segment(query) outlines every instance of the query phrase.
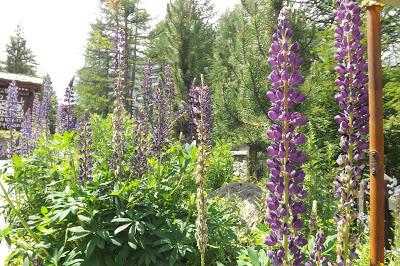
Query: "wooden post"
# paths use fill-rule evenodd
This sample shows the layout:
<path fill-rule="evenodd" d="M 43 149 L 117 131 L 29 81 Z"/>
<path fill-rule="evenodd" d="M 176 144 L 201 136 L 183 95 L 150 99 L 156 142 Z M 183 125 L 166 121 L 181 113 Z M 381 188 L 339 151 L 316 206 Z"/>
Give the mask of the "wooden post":
<path fill-rule="evenodd" d="M 369 100 L 369 109 L 370 117 L 369 122 L 370 144 L 370 213 L 371 220 L 370 225 L 370 266 L 383 265 L 384 261 L 384 192 L 384 155 L 383 120 L 383 103 L 382 80 L 381 51 L 381 39 L 380 16 L 382 6 L 378 4 L 367 6 L 367 32 L 368 54 L 368 66 L 369 82 L 368 86 Z"/>

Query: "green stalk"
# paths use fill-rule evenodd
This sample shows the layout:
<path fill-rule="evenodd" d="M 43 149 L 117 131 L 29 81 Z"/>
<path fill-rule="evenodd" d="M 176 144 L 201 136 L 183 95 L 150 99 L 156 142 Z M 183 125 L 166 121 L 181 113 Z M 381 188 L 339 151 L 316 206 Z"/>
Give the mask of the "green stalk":
<path fill-rule="evenodd" d="M 36 234 L 33 232 L 27 223 L 23 218 L 19 211 L 16 209 L 11 200 L 9 197 L 8 193 L 2 184 L 1 180 L 0 183 L 0 187 L 4 195 L 4 197 L 12 210 L 16 215 L 28 233 L 36 243 L 40 243 L 40 241 Z M 43 250 L 48 257 L 49 255 L 47 251 L 43 249 Z"/>

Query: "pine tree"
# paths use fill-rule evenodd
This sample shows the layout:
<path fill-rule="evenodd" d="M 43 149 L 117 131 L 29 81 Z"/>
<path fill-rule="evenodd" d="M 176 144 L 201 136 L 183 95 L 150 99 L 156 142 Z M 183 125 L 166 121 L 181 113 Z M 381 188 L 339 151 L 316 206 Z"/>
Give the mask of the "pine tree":
<path fill-rule="evenodd" d="M 183 100 L 187 99 L 189 89 L 195 77 L 199 77 L 202 74 L 207 74 L 213 50 L 215 33 L 211 22 L 214 15 L 214 8 L 210 0 L 174 0 L 169 3 L 167 7 L 167 14 L 164 20 L 160 22 L 150 35 L 151 45 L 149 49 L 149 55 L 152 60 L 163 65 L 170 64 L 174 67 L 175 79 Z"/>
<path fill-rule="evenodd" d="M 4 66 L 3 70 L 10 73 L 14 73 L 32 75 L 36 75 L 36 69 L 37 63 L 35 59 L 35 55 L 33 54 L 32 50 L 28 48 L 26 40 L 23 36 L 23 32 L 20 25 L 18 25 L 16 31 L 15 36 L 10 36 L 10 42 L 7 44 L 6 49 L 7 57 L 5 62 L 3 62 Z"/>
<path fill-rule="evenodd" d="M 141 72 L 141 67 L 144 63 L 144 48 L 146 45 L 149 16 L 147 12 L 141 6 L 141 0 L 122 0 L 112 1 L 117 3 L 116 8 L 119 10 L 113 10 L 107 1 L 101 0 L 101 16 L 96 22 L 91 25 L 92 29 L 88 41 L 85 54 L 85 64 L 78 72 L 79 79 L 76 88 L 79 96 L 78 101 L 78 110 L 81 112 L 86 109 L 92 113 L 98 113 L 103 115 L 112 112 L 112 104 L 115 99 L 113 93 L 115 71 L 112 62 L 113 44 L 112 35 L 114 30 L 119 27 L 125 32 L 127 59 L 127 66 L 123 85 L 127 108 L 129 111 L 132 104 L 132 96 L 138 89 L 137 74 Z"/>

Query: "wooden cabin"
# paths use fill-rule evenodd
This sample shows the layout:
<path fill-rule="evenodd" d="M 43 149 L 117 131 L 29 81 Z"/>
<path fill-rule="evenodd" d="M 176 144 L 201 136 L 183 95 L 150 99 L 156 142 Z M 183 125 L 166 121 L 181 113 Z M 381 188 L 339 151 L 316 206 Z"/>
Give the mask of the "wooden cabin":
<path fill-rule="evenodd" d="M 0 130 L 6 130 L 6 109 L 7 89 L 11 81 L 15 81 L 18 88 L 19 88 L 18 101 L 17 131 L 19 129 L 25 112 L 28 108 L 32 108 L 34 96 L 34 94 L 41 91 L 43 82 L 43 78 L 34 77 L 20 74 L 16 74 L 0 72 Z"/>

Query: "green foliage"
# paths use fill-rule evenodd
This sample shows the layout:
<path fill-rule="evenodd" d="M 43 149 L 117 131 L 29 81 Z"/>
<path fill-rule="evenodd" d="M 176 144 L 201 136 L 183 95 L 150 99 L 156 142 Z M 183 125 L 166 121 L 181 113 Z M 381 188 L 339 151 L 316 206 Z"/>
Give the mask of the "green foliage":
<path fill-rule="evenodd" d="M 53 139 L 42 143 L 32 156 L 23 158 L 15 155 L 6 172 L 2 175 L 8 187 L 8 193 L 21 217 L 7 204 L 1 208 L 9 226 L 1 231 L 1 238 L 16 246 L 8 258 L 8 265 L 18 264 L 23 260 L 30 266 L 35 261 L 40 261 L 47 265 L 198 265 L 199 259 L 195 236 L 196 205 L 195 198 L 196 188 L 194 172 L 196 165 L 197 147 L 193 144 L 181 145 L 177 143 L 170 146 L 163 155 L 160 161 L 150 160 L 151 171 L 141 179 L 131 177 L 128 170 L 120 180 L 115 180 L 113 172 L 108 169 L 107 159 L 111 137 L 109 133 L 110 119 L 102 119 L 98 116 L 92 117 L 94 140 L 93 149 L 95 160 L 92 182 L 83 187 L 77 181 L 77 150 L 75 133 L 55 134 Z M 208 201 L 208 217 L 209 237 L 207 251 L 207 265 L 212 265 L 219 261 L 232 265 L 237 251 L 240 246 L 235 230 L 242 225 L 234 212 L 215 201 Z M 29 237 L 21 224 L 21 218 L 28 223 L 35 237 Z"/>
<path fill-rule="evenodd" d="M 239 253 L 237 264 L 239 266 L 264 266 L 271 265 L 271 262 L 269 258 L 266 253 L 266 249 L 256 249 L 256 247 L 251 246 L 244 249 L 242 249 Z"/>
<path fill-rule="evenodd" d="M 267 113 L 270 106 L 265 95 L 268 89 L 269 84 L 267 79 L 270 72 L 270 68 L 267 62 L 273 33 L 277 17 L 284 1 L 246 0 L 232 10 L 225 13 L 220 19 L 217 28 L 213 60 L 210 69 L 211 87 L 213 91 L 214 118 L 217 122 L 214 135 L 220 139 L 230 139 L 238 144 L 248 143 L 264 147 L 266 141 L 264 133 L 269 124 Z M 305 61 L 303 70 L 306 74 L 310 66 L 310 60 L 314 57 L 312 47 L 315 36 L 313 26 L 308 24 L 301 12 L 292 12 L 292 23 L 295 34 L 294 39 L 300 43 Z"/>
<path fill-rule="evenodd" d="M 146 45 L 146 38 L 147 24 L 149 20 L 149 15 L 141 6 L 142 0 L 127 0 L 121 1 L 119 16 L 115 16 L 107 5 L 106 1 L 101 0 L 101 16 L 96 22 L 91 25 L 91 30 L 86 48 L 85 57 L 85 64 L 78 72 L 79 79 L 77 83 L 76 88 L 79 96 L 78 101 L 78 111 L 82 112 L 86 109 L 92 113 L 96 113 L 104 116 L 112 112 L 113 108 L 114 95 L 112 95 L 114 85 L 113 81 L 115 74 L 115 66 L 113 66 L 112 58 L 114 46 L 112 36 L 114 31 L 117 26 L 123 29 L 125 33 L 126 44 L 125 48 L 126 52 L 127 68 L 125 73 L 123 86 L 127 101 L 126 105 L 131 108 L 131 89 L 138 90 L 139 86 L 137 81 L 144 59 L 144 48 Z"/>
<path fill-rule="evenodd" d="M 3 61 L 4 67 L 3 65 L 5 71 L 11 73 L 23 74 L 32 75 L 36 75 L 36 69 L 37 63 L 35 59 L 35 56 L 30 48 L 27 47 L 26 39 L 22 35 L 23 33 L 20 25 L 18 25 L 15 35 L 10 37 L 10 40 L 6 47 L 6 51 L 7 55 L 5 63 Z"/>
<path fill-rule="evenodd" d="M 305 149 L 306 153 L 309 154 L 309 159 L 304 165 L 304 171 L 306 172 L 305 187 L 309 194 L 305 200 L 309 211 L 303 218 L 305 226 L 308 224 L 312 207 L 312 203 L 315 199 L 317 202 L 317 208 L 318 220 L 317 227 L 323 230 L 326 235 L 333 235 L 336 230 L 336 224 L 333 218 L 337 210 L 337 200 L 333 194 L 333 181 L 336 175 L 336 159 L 338 150 L 338 146 L 327 143 L 323 146 L 318 145 L 318 137 L 315 133 L 313 124 L 309 123 L 308 126 L 308 137 Z M 308 231 L 308 227 L 304 229 Z"/>
<path fill-rule="evenodd" d="M 207 171 L 206 175 L 207 185 L 209 189 L 214 190 L 224 185 L 232 180 L 233 176 L 233 157 L 231 153 L 232 147 L 229 143 L 217 142 L 215 146 L 211 148 L 211 153 L 208 160 L 207 165 Z"/>
<path fill-rule="evenodd" d="M 399 75 L 400 67 L 388 67 L 384 69 L 384 89 L 383 87 L 384 95 L 384 112 L 385 148 L 385 172 L 390 176 L 400 178 L 400 158 L 398 155 L 400 139 L 400 77 Z"/>
<path fill-rule="evenodd" d="M 174 0 L 169 3 L 167 9 L 167 14 L 164 20 L 159 23 L 150 35 L 151 43 L 149 49 L 149 55 L 151 59 L 164 65 L 167 63 L 172 65 L 174 70 L 174 78 L 182 100 L 186 100 L 188 95 L 188 91 L 192 84 L 194 78 L 199 78 L 201 74 L 207 74 L 207 67 L 209 66 L 214 45 L 214 31 L 210 20 L 211 20 L 214 14 L 213 7 L 210 0 Z"/>

